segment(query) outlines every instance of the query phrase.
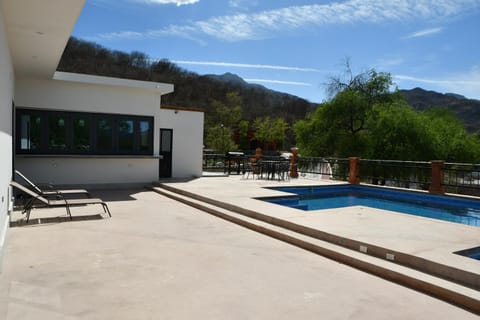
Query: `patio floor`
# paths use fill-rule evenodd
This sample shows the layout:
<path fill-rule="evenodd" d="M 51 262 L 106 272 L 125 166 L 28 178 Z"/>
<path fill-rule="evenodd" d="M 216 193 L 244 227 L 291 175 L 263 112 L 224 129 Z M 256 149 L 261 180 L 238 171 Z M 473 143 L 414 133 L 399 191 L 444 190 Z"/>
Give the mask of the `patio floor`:
<path fill-rule="evenodd" d="M 225 178 L 204 178 L 193 180 L 187 183 L 165 183 L 169 186 L 235 206 L 258 212 L 262 214 L 348 238 L 414 255 L 475 273 L 480 274 L 479 261 L 451 253 L 458 251 L 475 247 L 480 245 L 480 228 L 466 225 L 360 206 L 316 211 L 304 211 L 278 205 L 255 199 L 260 197 L 281 196 L 286 194 L 265 187 L 274 186 L 329 185 L 343 183 L 338 181 L 322 180 L 296 179 L 285 182 L 262 180 L 244 179 L 239 176 L 232 176 Z"/>
<path fill-rule="evenodd" d="M 93 193 L 108 202 L 113 218 L 88 220 L 93 214 L 102 212 L 101 207 L 90 206 L 72 209 L 73 216 L 87 216 L 86 220 L 45 223 L 9 228 L 2 272 L 0 276 L 0 319 L 253 319 L 430 319 L 478 319 L 474 314 L 436 299 L 230 223 L 152 192 L 143 190 L 98 190 Z M 241 201 L 234 190 L 226 189 L 219 178 L 205 178 L 182 184 L 203 192 L 223 192 L 232 202 Z M 64 208 L 32 210 L 32 219 L 41 216 L 65 216 Z"/>

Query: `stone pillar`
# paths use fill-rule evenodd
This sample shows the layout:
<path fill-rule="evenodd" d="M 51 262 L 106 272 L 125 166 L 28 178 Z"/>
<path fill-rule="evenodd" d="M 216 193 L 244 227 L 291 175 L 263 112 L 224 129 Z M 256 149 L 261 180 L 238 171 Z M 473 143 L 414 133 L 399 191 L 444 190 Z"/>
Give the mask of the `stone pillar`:
<path fill-rule="evenodd" d="M 356 157 L 350 157 L 349 160 L 349 169 L 350 167 L 349 173 L 349 177 L 348 182 L 352 184 L 359 184 L 360 182 L 360 158 Z"/>
<path fill-rule="evenodd" d="M 290 159 L 290 177 L 293 178 L 298 178 L 297 164 L 298 152 L 298 148 L 296 147 L 292 147 L 294 148 L 291 148 L 292 155 Z"/>
<path fill-rule="evenodd" d="M 431 163 L 432 174 L 431 179 L 431 184 L 429 190 L 430 193 L 439 194 L 443 194 L 446 192 L 445 191 L 442 185 L 444 177 L 444 170 L 443 172 L 444 165 L 444 161 L 442 160 L 432 160 Z"/>
<path fill-rule="evenodd" d="M 257 147 L 255 151 L 255 160 L 257 161 L 261 159 L 263 155 L 262 153 L 262 149 L 258 147 Z"/>

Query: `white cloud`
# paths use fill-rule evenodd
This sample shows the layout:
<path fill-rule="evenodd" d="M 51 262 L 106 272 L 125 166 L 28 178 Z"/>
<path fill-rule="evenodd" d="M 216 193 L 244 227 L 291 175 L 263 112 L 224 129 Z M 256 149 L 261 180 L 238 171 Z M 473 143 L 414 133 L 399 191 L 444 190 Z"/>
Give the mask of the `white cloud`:
<path fill-rule="evenodd" d="M 381 70 L 388 69 L 394 66 L 397 66 L 402 64 L 405 62 L 403 58 L 399 57 L 393 57 L 391 58 L 383 58 L 378 60 L 375 65 L 375 68 Z"/>
<path fill-rule="evenodd" d="M 281 70 L 286 71 L 314 72 L 322 72 L 321 70 L 313 68 L 296 67 L 288 66 L 257 64 L 234 63 L 228 62 L 219 62 L 197 61 L 173 60 L 171 62 L 178 64 L 189 65 L 203 65 L 212 66 L 242 68 L 265 69 Z"/>
<path fill-rule="evenodd" d="M 136 2 L 140 2 L 150 4 L 174 4 L 178 6 L 192 4 L 199 2 L 201 0 L 132 0 Z"/>
<path fill-rule="evenodd" d="M 312 86 L 312 84 L 310 83 L 303 82 L 287 81 L 279 80 L 261 79 L 243 79 L 247 82 L 262 83 L 277 84 L 286 85 L 305 86 Z"/>
<path fill-rule="evenodd" d="M 474 66 L 467 72 L 451 74 L 442 78 L 435 78 L 417 77 L 405 75 L 393 75 L 394 78 L 399 84 L 404 83 L 409 83 L 415 86 L 428 85 L 432 90 L 436 90 L 442 92 L 448 92 L 460 94 L 473 99 L 480 99 L 480 66 Z"/>
<path fill-rule="evenodd" d="M 422 37 L 428 36 L 439 33 L 443 31 L 443 28 L 439 27 L 435 28 L 433 28 L 421 30 L 408 35 L 404 37 L 406 39 Z"/>
<path fill-rule="evenodd" d="M 213 17 L 207 20 L 194 22 L 187 25 L 174 25 L 164 29 L 158 30 L 160 35 L 170 30 L 187 29 L 191 37 L 208 36 L 228 41 L 235 41 L 273 38 L 289 32 L 299 32 L 309 28 L 330 25 L 365 23 L 379 23 L 393 21 L 440 21 L 460 14 L 469 13 L 480 9 L 480 0 L 351 0 L 343 2 L 335 2 L 327 4 L 318 4 L 286 7 L 278 9 L 248 14 L 243 13 L 233 15 Z M 196 0 L 175 1 L 171 0 L 156 0 L 170 3 L 185 4 Z M 140 0 L 149 2 L 155 0 Z M 117 34 L 118 38 L 122 34 Z"/>
<path fill-rule="evenodd" d="M 229 0 L 229 6 L 238 9 L 247 9 L 250 7 L 258 5 L 258 0 Z"/>

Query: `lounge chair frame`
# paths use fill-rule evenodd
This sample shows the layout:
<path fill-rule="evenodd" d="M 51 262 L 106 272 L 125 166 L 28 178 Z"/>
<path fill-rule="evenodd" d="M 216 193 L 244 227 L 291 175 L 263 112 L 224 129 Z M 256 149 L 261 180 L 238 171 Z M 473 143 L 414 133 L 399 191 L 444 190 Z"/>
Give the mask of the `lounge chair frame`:
<path fill-rule="evenodd" d="M 48 184 L 49 190 L 43 190 L 29 179 L 23 174 L 19 171 L 15 169 L 15 174 L 18 176 L 29 185 L 31 189 L 37 193 L 44 196 L 55 196 L 59 194 L 60 193 L 64 195 L 83 194 L 90 198 L 90 194 L 87 190 L 83 189 L 67 189 L 63 190 L 57 189 L 52 185 Z"/>
<path fill-rule="evenodd" d="M 65 198 L 61 192 L 57 192 L 55 200 L 47 198 L 41 194 L 39 194 L 24 186 L 17 182 L 13 181 L 9 184 L 13 187 L 29 195 L 32 199 L 25 204 L 24 208 L 22 213 L 26 213 L 26 220 L 27 224 L 29 221 L 31 210 L 33 209 L 36 202 L 40 202 L 47 207 L 65 207 L 68 214 L 71 220 L 73 220 L 71 213 L 70 207 L 75 206 L 93 204 L 101 204 L 103 209 L 111 218 L 111 214 L 107 204 L 101 199 L 97 198 L 73 199 L 69 199 Z"/>

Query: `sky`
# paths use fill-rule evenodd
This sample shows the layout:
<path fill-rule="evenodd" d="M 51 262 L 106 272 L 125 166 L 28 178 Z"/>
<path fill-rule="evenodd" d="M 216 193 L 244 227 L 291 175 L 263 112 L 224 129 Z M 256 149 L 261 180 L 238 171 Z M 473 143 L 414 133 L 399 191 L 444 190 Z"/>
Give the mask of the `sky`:
<path fill-rule="evenodd" d="M 297 0 L 87 0 L 73 32 L 73 36 L 96 43 L 112 50 L 144 52 L 151 59 L 167 59 L 185 69 L 200 74 L 222 74 L 230 72 L 238 75 L 248 82 L 259 84 L 271 89 L 296 95 L 316 103 L 327 100 L 326 85 L 332 77 L 343 76 L 347 59 L 354 75 L 372 69 L 391 74 L 398 89 L 422 88 L 443 93 L 455 93 L 480 100 L 480 0 L 342 0 L 331 1 Z"/>

